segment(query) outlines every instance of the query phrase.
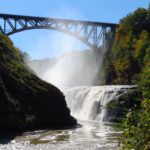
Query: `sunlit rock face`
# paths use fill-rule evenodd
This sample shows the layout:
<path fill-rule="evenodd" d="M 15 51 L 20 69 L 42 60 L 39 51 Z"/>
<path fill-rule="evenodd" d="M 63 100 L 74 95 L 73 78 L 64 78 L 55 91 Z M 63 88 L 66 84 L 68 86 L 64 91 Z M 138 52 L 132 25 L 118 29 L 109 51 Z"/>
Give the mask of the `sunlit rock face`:
<path fill-rule="evenodd" d="M 23 63 L 19 50 L 15 49 L 12 42 L 5 36 L 0 33 L 0 124 L 1 122 L 0 128 L 0 132 L 8 132 L 12 131 L 13 132 L 29 130 L 33 129 L 50 128 L 62 128 L 71 127 L 76 125 L 76 120 L 70 116 L 70 111 L 67 107 L 64 96 L 60 90 L 54 86 L 43 81 L 34 75 L 26 69 L 26 65 Z"/>

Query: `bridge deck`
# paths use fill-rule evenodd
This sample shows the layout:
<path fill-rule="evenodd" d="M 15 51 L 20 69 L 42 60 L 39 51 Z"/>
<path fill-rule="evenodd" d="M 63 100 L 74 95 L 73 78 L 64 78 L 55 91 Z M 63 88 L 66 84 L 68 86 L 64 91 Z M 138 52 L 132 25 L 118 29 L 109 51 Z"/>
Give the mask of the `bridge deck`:
<path fill-rule="evenodd" d="M 60 22 L 64 22 L 64 23 L 68 22 L 73 23 L 78 23 L 82 24 L 86 25 L 84 24 L 92 25 L 103 26 L 101 25 L 106 26 L 116 26 L 114 27 L 118 26 L 118 24 L 112 23 L 101 22 L 89 21 L 83 21 L 77 20 L 67 19 L 53 18 L 41 17 L 31 16 L 19 15 L 5 14 L 0 13 L 0 18 L 4 18 L 5 19 L 9 18 L 16 19 L 26 19 L 33 20 L 31 19 L 39 21 L 40 20 L 46 20 L 44 21 L 48 20 L 52 20 L 55 21 L 53 20 Z"/>
<path fill-rule="evenodd" d="M 112 23 L 100 22 L 88 21 L 84 21 L 68 19 L 50 18 L 45 17 L 27 16 L 22 15 L 4 14 L 0 13 L 0 31 L 7 35 L 11 35 L 22 31 L 34 29 L 45 29 L 56 30 L 60 32 L 65 33 L 79 40 L 84 43 L 88 46 L 93 49 L 97 49 L 103 47 L 101 46 L 105 47 L 104 49 L 110 48 L 113 42 L 113 41 L 116 31 L 118 24 Z"/>

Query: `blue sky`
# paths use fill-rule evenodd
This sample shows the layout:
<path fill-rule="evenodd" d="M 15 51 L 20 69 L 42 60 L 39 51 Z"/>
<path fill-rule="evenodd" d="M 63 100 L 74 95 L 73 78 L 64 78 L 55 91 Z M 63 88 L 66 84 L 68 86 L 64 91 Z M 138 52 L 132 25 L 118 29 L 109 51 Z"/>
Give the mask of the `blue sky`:
<path fill-rule="evenodd" d="M 150 0 L 0 0 L 0 13 L 17 14 L 25 15 L 38 16 L 56 18 L 74 19 L 94 21 L 107 22 L 118 23 L 121 18 L 125 16 L 129 13 L 132 12 L 139 7 L 147 8 L 150 2 Z M 29 30 L 31 31 L 26 31 L 15 34 L 10 36 L 16 47 L 20 48 L 21 50 L 30 53 L 31 57 L 37 59 L 47 57 L 53 57 L 59 55 L 65 51 L 72 50 L 78 50 L 83 49 L 87 47 L 79 41 L 72 38 L 64 34 L 55 31 L 45 30 Z"/>

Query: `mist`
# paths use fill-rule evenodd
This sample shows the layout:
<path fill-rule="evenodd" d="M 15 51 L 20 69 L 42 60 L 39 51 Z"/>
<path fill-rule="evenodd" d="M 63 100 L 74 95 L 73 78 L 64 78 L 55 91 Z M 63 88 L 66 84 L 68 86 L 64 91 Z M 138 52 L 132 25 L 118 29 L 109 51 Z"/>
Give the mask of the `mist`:
<path fill-rule="evenodd" d="M 95 84 L 98 77 L 98 74 L 101 68 L 101 66 L 103 58 L 102 54 L 100 50 L 87 50 L 83 51 L 69 51 L 58 57 L 54 58 L 49 58 L 41 60 L 31 60 L 26 62 L 29 67 L 35 72 L 37 76 L 46 81 L 53 84 L 58 87 L 70 87 L 81 86 L 85 85 L 90 86 Z"/>
<path fill-rule="evenodd" d="M 39 56 L 35 58 L 39 60 L 26 60 L 27 65 L 34 71 L 36 75 L 47 82 L 51 83 L 58 87 L 65 87 L 84 86 L 99 85 L 100 80 L 98 80 L 99 76 L 98 76 L 101 69 L 101 67 L 103 59 L 103 53 L 104 53 L 103 49 L 95 50 L 89 50 L 87 46 L 79 41 L 79 40 L 73 38 L 65 34 L 64 34 L 57 32 L 51 31 L 51 34 L 47 34 L 46 36 L 42 37 L 39 38 L 36 45 L 36 55 Z M 77 11 L 72 8 L 70 10 L 68 6 L 63 6 L 63 9 L 60 9 L 58 13 L 54 12 L 55 16 L 60 17 L 60 14 L 64 14 L 66 19 L 67 17 L 68 19 L 68 14 L 70 17 L 77 18 L 83 18 L 81 14 L 77 13 Z M 48 58 L 44 58 L 40 59 L 41 58 L 39 57 L 44 55 Z"/>

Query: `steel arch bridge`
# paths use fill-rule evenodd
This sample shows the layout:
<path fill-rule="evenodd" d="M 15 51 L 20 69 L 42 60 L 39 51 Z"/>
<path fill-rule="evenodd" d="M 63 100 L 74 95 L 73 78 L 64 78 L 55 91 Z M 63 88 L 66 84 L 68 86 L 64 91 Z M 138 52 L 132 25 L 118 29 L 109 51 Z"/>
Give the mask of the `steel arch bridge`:
<path fill-rule="evenodd" d="M 9 36 L 18 32 L 34 29 L 47 29 L 59 31 L 69 35 L 81 41 L 87 45 L 89 47 L 93 49 L 98 49 L 103 46 L 107 49 L 110 48 L 113 42 L 116 31 L 117 25 L 118 24 L 99 22 L 86 21 L 74 20 L 63 19 L 51 18 L 40 17 L 26 16 L 19 15 L 5 14 L 0 14 L 0 31 Z"/>

